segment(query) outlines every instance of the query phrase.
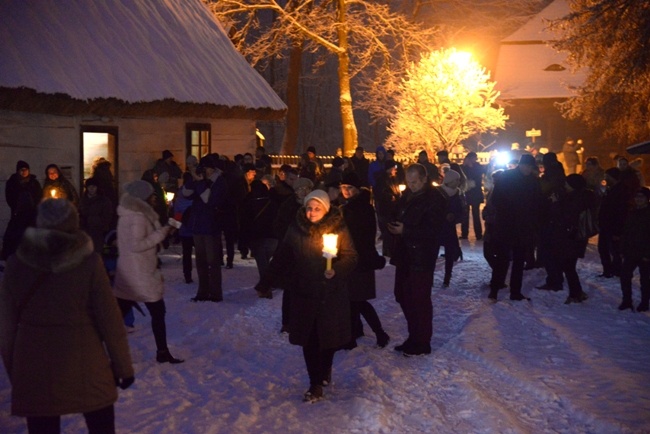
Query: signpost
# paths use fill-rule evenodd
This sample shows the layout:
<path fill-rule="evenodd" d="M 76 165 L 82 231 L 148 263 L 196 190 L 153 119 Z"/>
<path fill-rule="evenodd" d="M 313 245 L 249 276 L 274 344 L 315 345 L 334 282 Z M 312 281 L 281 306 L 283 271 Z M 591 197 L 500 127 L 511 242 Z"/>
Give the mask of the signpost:
<path fill-rule="evenodd" d="M 535 143 L 535 138 L 541 136 L 541 130 L 537 130 L 533 128 L 531 130 L 527 130 L 526 133 L 526 137 L 531 137 L 532 139 L 532 143 Z"/>

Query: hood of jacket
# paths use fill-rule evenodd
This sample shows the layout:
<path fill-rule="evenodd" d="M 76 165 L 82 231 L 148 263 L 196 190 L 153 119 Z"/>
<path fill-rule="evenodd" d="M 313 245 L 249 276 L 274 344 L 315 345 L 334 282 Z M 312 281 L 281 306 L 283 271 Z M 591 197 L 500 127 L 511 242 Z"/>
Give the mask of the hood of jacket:
<path fill-rule="evenodd" d="M 31 267 L 47 272 L 58 273 L 75 268 L 94 252 L 92 239 L 84 232 L 80 230 L 74 233 L 70 233 L 44 228 L 28 227 L 25 232 L 23 239 L 16 253 L 17 258 Z"/>
<path fill-rule="evenodd" d="M 158 214 L 156 212 L 148 203 L 127 193 L 125 193 L 121 198 L 120 203 L 117 209 L 118 216 L 123 216 L 128 214 L 137 213 L 142 214 L 157 228 L 161 227 Z"/>

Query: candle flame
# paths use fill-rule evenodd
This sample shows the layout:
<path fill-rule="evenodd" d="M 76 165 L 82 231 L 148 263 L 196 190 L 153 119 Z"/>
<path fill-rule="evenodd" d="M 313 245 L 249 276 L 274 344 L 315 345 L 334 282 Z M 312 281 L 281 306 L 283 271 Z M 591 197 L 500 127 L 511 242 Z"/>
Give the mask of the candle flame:
<path fill-rule="evenodd" d="M 406 185 L 404 184 L 400 184 L 399 187 L 399 191 L 402 192 L 406 190 Z"/>
<path fill-rule="evenodd" d="M 337 254 L 337 248 L 338 234 L 323 234 L 323 256 L 328 257 L 335 257 Z"/>
<path fill-rule="evenodd" d="M 51 189 L 50 192 L 50 194 L 52 198 L 56 198 L 57 197 L 56 193 L 56 189 Z"/>

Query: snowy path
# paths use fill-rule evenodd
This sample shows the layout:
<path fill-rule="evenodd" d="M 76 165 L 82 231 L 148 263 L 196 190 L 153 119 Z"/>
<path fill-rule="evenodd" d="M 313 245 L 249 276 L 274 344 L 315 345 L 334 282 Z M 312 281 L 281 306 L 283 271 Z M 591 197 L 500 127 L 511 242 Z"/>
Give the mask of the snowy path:
<path fill-rule="evenodd" d="M 154 344 L 146 319 L 136 315 L 137 331 L 129 336 L 136 369 L 136 384 L 122 393 L 116 407 L 118 432 L 157 433 L 495 433 L 650 433 L 650 315 L 617 311 L 620 293 L 617 281 L 595 279 L 600 269 L 593 246 L 578 270 L 589 300 L 581 305 L 563 305 L 567 292 L 553 293 L 531 289 L 544 280 L 544 270 L 526 271 L 523 292 L 533 298 L 532 302 L 510 302 L 505 289 L 495 305 L 486 302 L 489 273 L 479 245 L 463 242 L 465 260 L 456 264 L 450 289 L 441 289 L 441 270 L 436 275 L 434 290 L 434 336 L 431 356 L 405 358 L 391 349 L 406 337 L 406 323 L 392 295 L 394 269 L 390 266 L 377 273 L 378 297 L 373 303 L 392 340 L 387 349 L 377 349 L 369 326 L 357 349 L 336 353 L 332 385 L 326 389 L 326 399 L 313 405 L 301 403 L 301 397 L 308 384 L 300 348 L 288 344 L 287 336 L 279 334 L 281 291 L 271 300 L 259 300 L 252 288 L 258 277 L 253 261 L 236 260 L 234 270 L 224 270 L 225 303 L 189 303 L 196 286 L 183 283 L 175 247 L 162 258 L 168 289 L 166 297 L 170 347 L 175 355 L 188 359 L 182 366 L 159 365 L 153 362 Z M 0 433 L 24 432 L 22 419 L 9 417 L 9 385 L 4 372 L 0 376 Z M 83 419 L 77 415 L 63 418 L 64 432 L 83 432 Z"/>

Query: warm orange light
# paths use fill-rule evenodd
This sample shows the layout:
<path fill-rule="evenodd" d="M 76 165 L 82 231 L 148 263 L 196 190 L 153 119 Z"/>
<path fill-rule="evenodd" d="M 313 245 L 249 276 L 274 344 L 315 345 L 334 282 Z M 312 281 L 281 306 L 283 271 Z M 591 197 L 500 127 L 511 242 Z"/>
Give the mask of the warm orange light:
<path fill-rule="evenodd" d="M 322 251 L 323 255 L 327 260 L 327 270 L 332 270 L 331 266 L 332 258 L 336 257 L 338 252 L 337 248 L 338 234 L 323 234 L 323 249 Z"/>
<path fill-rule="evenodd" d="M 57 193 L 56 189 L 51 189 L 50 192 L 50 194 L 52 198 L 56 198 L 57 197 Z"/>
<path fill-rule="evenodd" d="M 399 190 L 400 192 L 404 192 L 406 189 L 406 185 L 404 184 L 400 184 L 399 186 Z"/>

